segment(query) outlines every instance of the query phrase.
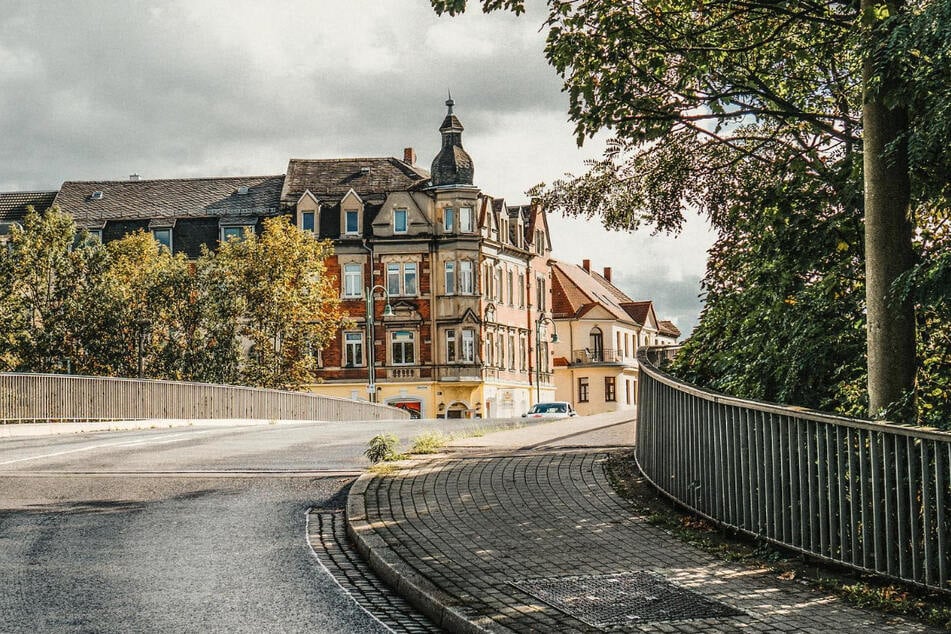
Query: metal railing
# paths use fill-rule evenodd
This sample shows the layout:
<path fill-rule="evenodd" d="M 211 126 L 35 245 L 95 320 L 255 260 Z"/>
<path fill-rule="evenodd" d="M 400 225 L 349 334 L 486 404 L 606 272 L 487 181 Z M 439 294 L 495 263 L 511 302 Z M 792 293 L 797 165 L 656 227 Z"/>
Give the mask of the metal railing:
<path fill-rule="evenodd" d="M 0 373 L 0 423 L 25 421 L 167 419 L 240 419 L 319 420 L 329 421 L 406 419 L 410 414 L 397 408 L 370 403 L 307 393 L 221 385 L 166 381 L 59 375 Z"/>
<path fill-rule="evenodd" d="M 584 349 L 572 350 L 571 362 L 581 364 L 599 364 L 603 363 L 608 364 L 620 363 L 623 358 L 623 351 L 614 349 L 606 349 L 586 348 Z"/>
<path fill-rule="evenodd" d="M 932 429 L 850 419 L 812 411 L 728 397 L 682 383 L 653 367 L 645 350 L 638 354 L 640 373 L 636 456 L 640 469 L 657 488 L 691 510 L 721 524 L 819 558 L 945 592 L 951 592 L 951 435 Z"/>

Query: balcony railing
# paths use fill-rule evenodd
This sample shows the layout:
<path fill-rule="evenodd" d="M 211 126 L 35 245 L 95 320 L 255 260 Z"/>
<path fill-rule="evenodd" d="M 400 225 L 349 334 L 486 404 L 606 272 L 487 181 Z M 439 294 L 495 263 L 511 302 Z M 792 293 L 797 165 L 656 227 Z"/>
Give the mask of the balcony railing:
<path fill-rule="evenodd" d="M 483 378 L 483 367 L 475 365 L 443 365 L 436 367 L 436 375 L 439 381 L 481 381 Z"/>
<path fill-rule="evenodd" d="M 620 350 L 610 349 L 602 349 L 586 348 L 572 351 L 572 356 L 570 362 L 578 364 L 598 364 L 602 363 L 609 364 L 614 364 L 622 362 L 624 353 Z"/>
<path fill-rule="evenodd" d="M 639 352 L 639 398 L 636 452 L 638 465 L 654 486 L 690 509 L 721 524 L 817 557 L 951 594 L 951 434 L 930 429 L 851 419 L 812 411 L 728 397 L 680 382 L 651 365 L 652 350 Z"/>
<path fill-rule="evenodd" d="M 387 367 L 386 372 L 386 379 L 392 381 L 410 381 L 420 379 L 420 367 L 409 367 Z"/>

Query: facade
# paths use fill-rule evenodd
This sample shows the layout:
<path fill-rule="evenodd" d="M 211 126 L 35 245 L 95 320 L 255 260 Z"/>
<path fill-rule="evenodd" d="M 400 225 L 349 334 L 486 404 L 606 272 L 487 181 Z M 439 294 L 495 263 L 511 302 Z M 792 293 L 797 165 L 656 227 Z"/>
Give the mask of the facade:
<path fill-rule="evenodd" d="M 637 367 L 636 354 L 639 347 L 675 343 L 680 334 L 672 322 L 658 322 L 652 301 L 634 301 L 611 283 L 612 271 L 608 266 L 600 274 L 591 270 L 590 260 L 584 260 L 581 266 L 552 261 L 553 310 L 558 339 L 554 346 L 555 368 L 554 378 L 557 399 L 572 402 L 580 415 L 636 408 L 637 397 Z"/>

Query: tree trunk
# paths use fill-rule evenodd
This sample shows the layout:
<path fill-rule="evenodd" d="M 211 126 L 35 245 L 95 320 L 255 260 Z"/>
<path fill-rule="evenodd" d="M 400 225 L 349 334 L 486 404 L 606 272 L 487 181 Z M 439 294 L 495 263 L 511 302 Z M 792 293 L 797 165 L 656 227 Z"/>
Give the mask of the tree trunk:
<path fill-rule="evenodd" d="M 863 103 L 863 144 L 866 281 L 869 414 L 873 417 L 908 393 L 913 393 L 916 372 L 915 324 L 913 303 L 909 300 L 901 303 L 892 297 L 891 286 L 897 278 L 913 266 L 912 226 L 909 218 L 910 186 L 906 142 L 897 140 L 907 126 L 907 113 L 903 107 L 887 108 L 879 95 L 887 94 L 889 86 L 885 82 L 878 93 L 870 94 L 868 90 L 873 73 L 871 60 L 866 59 L 863 71 L 864 98 Z M 914 422 L 914 398 L 898 416 L 902 422 Z M 863 11 L 869 11 L 879 0 L 862 0 Z M 889 3 L 889 9 L 900 11 L 900 3 Z"/>

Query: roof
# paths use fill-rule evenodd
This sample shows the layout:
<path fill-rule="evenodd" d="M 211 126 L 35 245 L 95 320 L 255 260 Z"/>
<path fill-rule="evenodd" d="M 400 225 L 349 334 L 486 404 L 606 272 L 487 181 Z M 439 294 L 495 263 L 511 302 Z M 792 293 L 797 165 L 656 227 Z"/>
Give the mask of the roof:
<path fill-rule="evenodd" d="M 0 221 L 11 221 L 21 219 L 26 213 L 27 207 L 31 206 L 41 212 L 52 206 L 57 193 L 56 191 L 43 191 L 39 192 L 0 192 Z"/>
<path fill-rule="evenodd" d="M 280 194 L 283 184 L 284 176 L 271 176 L 107 181 L 65 181 L 54 203 L 63 211 L 72 215 L 77 222 L 147 218 L 151 219 L 261 215 L 273 214 L 279 210 Z M 248 187 L 247 193 L 239 194 L 239 188 Z M 93 192 L 101 192 L 101 197 L 94 197 Z"/>
<path fill-rule="evenodd" d="M 662 320 L 658 322 L 658 333 L 662 335 L 677 338 L 681 337 L 681 332 L 674 323 L 668 320 Z"/>
<path fill-rule="evenodd" d="M 384 199 L 388 193 L 413 189 L 428 181 L 429 175 L 424 169 L 411 165 L 397 158 L 381 158 L 303 159 L 290 159 L 281 196 L 282 203 L 293 205 L 305 191 L 310 191 L 320 202 L 341 200 L 351 188 L 365 200 L 369 198 Z"/>
<path fill-rule="evenodd" d="M 631 316 L 623 309 L 623 304 L 633 302 L 630 298 L 599 274 L 592 271 L 587 271 L 579 265 L 571 265 L 556 261 L 552 261 L 552 275 L 553 311 L 556 317 L 572 317 L 580 315 L 596 305 L 600 305 L 617 319 L 630 322 Z"/>

